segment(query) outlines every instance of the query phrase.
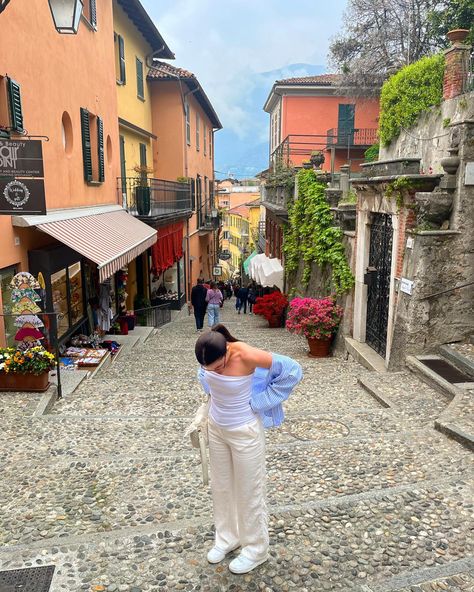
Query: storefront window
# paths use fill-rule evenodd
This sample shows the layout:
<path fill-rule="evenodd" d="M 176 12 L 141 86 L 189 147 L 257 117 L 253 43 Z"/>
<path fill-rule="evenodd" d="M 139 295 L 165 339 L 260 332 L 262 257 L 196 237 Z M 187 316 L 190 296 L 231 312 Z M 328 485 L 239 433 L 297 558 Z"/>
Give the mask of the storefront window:
<path fill-rule="evenodd" d="M 71 323 L 72 326 L 76 324 L 82 317 L 83 309 L 83 293 L 82 286 L 81 263 L 78 262 L 73 265 L 68 267 L 69 283 L 69 297 L 70 301 Z"/>
<path fill-rule="evenodd" d="M 66 333 L 69 327 L 68 305 L 67 274 L 67 269 L 63 269 L 51 275 L 52 295 L 53 311 L 57 313 L 57 325 L 58 337 L 60 337 Z"/>
<path fill-rule="evenodd" d="M 3 307 L 2 313 L 6 315 L 11 314 L 12 308 L 10 283 L 17 271 L 15 267 L 11 267 L 0 270 L 0 283 L 1 299 Z M 14 338 L 16 331 L 14 324 L 14 317 L 7 316 L 3 318 L 3 323 L 5 334 L 5 341 L 7 346 L 14 346 Z"/>

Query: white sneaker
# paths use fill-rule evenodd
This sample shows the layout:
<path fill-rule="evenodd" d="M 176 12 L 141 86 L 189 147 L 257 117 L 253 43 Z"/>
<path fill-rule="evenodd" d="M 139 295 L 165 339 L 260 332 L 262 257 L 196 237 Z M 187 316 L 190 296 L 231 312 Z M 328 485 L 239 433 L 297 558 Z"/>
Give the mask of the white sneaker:
<path fill-rule="evenodd" d="M 227 554 L 233 551 L 239 547 L 241 545 L 237 545 L 237 546 L 227 551 L 222 550 L 216 546 L 210 549 L 210 550 L 207 555 L 207 559 L 209 563 L 215 564 L 220 562 L 224 559 Z"/>
<path fill-rule="evenodd" d="M 229 569 L 232 573 L 237 574 L 244 574 L 249 572 L 266 561 L 267 561 L 268 557 L 263 558 L 265 559 L 255 561 L 247 558 L 241 554 L 238 557 L 231 561 L 229 565 Z"/>

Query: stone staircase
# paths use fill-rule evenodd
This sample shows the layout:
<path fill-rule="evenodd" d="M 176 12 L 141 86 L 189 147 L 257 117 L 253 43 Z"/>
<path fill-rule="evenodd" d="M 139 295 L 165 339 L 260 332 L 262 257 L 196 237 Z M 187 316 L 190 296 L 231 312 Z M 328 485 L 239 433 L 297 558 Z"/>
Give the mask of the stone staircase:
<path fill-rule="evenodd" d="M 306 343 L 281 329 L 267 329 L 261 318 L 237 316 L 226 303 L 223 319 L 230 331 L 258 347 L 290 355 L 301 362 L 306 377 L 286 404 L 287 419 L 281 429 L 267 431 L 268 498 L 271 542 L 269 561 L 247 576 L 233 576 L 226 563 L 210 566 L 204 557 L 213 537 L 210 491 L 202 486 L 199 460 L 182 434 L 200 399 L 193 349 L 196 336 L 191 319 L 184 315 L 136 345 L 93 380 L 85 381 L 43 417 L 32 417 L 26 399 L 2 398 L 0 514 L 0 569 L 56 565 L 51 591 L 133 592 L 195 590 L 211 592 L 355 590 L 361 592 L 401 592 L 472 589 L 474 569 L 472 557 L 472 452 L 432 428 L 450 401 L 411 372 L 378 375 L 353 362 L 335 358 L 317 360 L 306 357 Z"/>

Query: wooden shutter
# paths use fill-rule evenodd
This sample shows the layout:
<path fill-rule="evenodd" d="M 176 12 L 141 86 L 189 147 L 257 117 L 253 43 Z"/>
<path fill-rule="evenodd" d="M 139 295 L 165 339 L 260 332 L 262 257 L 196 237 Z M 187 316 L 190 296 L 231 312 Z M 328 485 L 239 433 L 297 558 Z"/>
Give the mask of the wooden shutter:
<path fill-rule="evenodd" d="M 353 144 L 354 130 L 355 105 L 351 104 L 339 104 L 338 121 L 338 144 L 351 146 Z"/>
<path fill-rule="evenodd" d="M 81 115 L 81 123 L 82 143 L 83 155 L 84 177 L 85 181 L 89 182 L 93 180 L 92 155 L 91 150 L 90 128 L 89 119 L 89 113 L 87 109 L 82 108 L 80 109 Z"/>
<path fill-rule="evenodd" d="M 196 181 L 192 178 L 190 182 L 191 200 L 191 209 L 194 211 L 196 207 Z"/>
<path fill-rule="evenodd" d="M 147 165 L 147 157 L 146 144 L 142 143 L 139 144 L 140 158 L 140 166 L 142 167 L 146 167 Z"/>
<path fill-rule="evenodd" d="M 105 173 L 104 150 L 104 141 L 103 120 L 99 117 L 97 117 L 97 123 L 98 145 L 98 167 L 99 179 L 98 177 L 99 182 L 105 182 Z"/>
<path fill-rule="evenodd" d="M 143 65 L 142 61 L 138 58 L 136 58 L 136 63 L 137 85 L 137 93 L 138 97 L 143 98 L 144 98 L 144 92 L 143 69 Z"/>
<path fill-rule="evenodd" d="M 89 0 L 90 4 L 90 23 L 95 27 L 97 24 L 97 13 L 96 0 Z"/>
<path fill-rule="evenodd" d="M 19 133 L 23 132 L 23 119 L 21 97 L 21 88 L 19 84 L 11 78 L 7 78 L 7 83 L 11 120 L 11 128 Z"/>
<path fill-rule="evenodd" d="M 119 54 L 120 76 L 120 82 L 124 84 L 125 84 L 126 80 L 125 58 L 124 53 L 124 42 L 123 38 L 119 35 L 118 38 Z"/>

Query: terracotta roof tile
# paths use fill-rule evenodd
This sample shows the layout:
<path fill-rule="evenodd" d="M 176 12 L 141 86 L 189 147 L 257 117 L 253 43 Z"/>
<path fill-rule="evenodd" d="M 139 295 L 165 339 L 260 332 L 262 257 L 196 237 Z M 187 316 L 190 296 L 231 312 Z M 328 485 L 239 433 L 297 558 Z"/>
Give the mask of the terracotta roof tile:
<path fill-rule="evenodd" d="M 173 79 L 177 76 L 184 79 L 191 79 L 196 78 L 194 74 L 186 70 L 158 60 L 153 60 L 154 67 L 149 70 L 148 77 L 155 79 Z"/>
<path fill-rule="evenodd" d="M 304 85 L 327 86 L 331 86 L 339 82 L 341 76 L 337 74 L 324 74 L 320 75 L 303 77 L 297 77 L 279 80 L 276 81 L 276 84 L 297 85 L 304 84 Z"/>

